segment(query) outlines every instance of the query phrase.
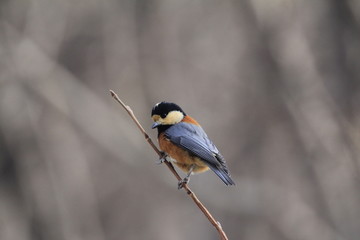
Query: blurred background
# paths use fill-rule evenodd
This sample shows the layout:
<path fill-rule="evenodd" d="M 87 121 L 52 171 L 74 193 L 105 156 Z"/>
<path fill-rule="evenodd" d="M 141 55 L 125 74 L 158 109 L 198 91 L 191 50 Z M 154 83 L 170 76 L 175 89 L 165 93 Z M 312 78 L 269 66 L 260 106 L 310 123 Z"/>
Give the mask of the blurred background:
<path fill-rule="evenodd" d="M 155 103 L 164 100 L 176 102 L 190 115 L 197 119 L 226 158 L 236 186 L 227 188 L 212 172 L 193 176 L 189 185 L 221 224 L 230 239 L 251 240 L 357 240 L 360 235 L 360 30 L 360 2 L 356 0 L 304 0 L 249 0 L 237 1 L 201 0 L 192 1 L 96 0 L 1 0 L 0 8 L 0 240 L 26 240 L 205 239 L 218 239 L 218 233 L 183 191 L 177 191 L 177 181 L 164 165 L 155 165 L 157 157 L 124 110 L 110 96 L 109 89 L 113 89 L 134 111 L 140 121 L 155 141 L 157 132 L 151 129 L 150 111 Z"/>

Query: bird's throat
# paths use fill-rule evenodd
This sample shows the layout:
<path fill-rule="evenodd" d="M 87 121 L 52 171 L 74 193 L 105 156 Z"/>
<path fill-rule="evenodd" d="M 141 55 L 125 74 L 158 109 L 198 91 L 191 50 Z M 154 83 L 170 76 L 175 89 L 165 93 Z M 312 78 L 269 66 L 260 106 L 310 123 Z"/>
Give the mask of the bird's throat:
<path fill-rule="evenodd" d="M 158 131 L 158 136 L 172 126 L 174 125 L 162 125 L 157 127 Z"/>

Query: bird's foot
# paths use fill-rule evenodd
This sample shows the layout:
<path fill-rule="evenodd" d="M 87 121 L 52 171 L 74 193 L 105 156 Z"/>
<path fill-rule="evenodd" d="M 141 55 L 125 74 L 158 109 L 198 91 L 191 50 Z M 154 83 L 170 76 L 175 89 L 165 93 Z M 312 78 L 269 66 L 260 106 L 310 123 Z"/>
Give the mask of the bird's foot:
<path fill-rule="evenodd" d="M 162 151 L 161 150 L 161 154 L 160 158 L 156 161 L 156 165 L 157 163 L 158 165 L 163 163 L 163 162 L 167 161 L 168 154 Z"/>
<path fill-rule="evenodd" d="M 178 184 L 178 188 L 179 190 L 184 187 L 184 185 L 188 183 L 189 182 L 189 178 L 187 177 L 185 177 L 185 178 L 179 181 Z"/>

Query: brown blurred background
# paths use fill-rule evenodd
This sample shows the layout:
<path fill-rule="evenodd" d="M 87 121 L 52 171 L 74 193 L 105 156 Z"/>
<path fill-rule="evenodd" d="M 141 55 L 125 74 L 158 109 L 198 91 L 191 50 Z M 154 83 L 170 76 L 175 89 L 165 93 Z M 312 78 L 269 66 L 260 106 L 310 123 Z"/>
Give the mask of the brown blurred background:
<path fill-rule="evenodd" d="M 176 102 L 189 114 L 199 121 L 226 158 L 237 187 L 227 187 L 211 172 L 192 177 L 190 186 L 222 225 L 231 240 L 360 240 L 360 27 L 360 2 L 356 0 L 244 0 L 238 1 L 202 0 L 193 1 L 97 0 L 1 0 L 0 8 L 0 240 L 57 240 L 218 239 L 218 234 L 185 193 L 177 190 L 177 181 L 166 168 L 155 164 L 157 157 L 123 109 L 108 94 L 112 88 L 134 111 L 143 125 L 155 140 L 156 131 L 151 130 L 150 110 L 155 103 L 164 100 Z"/>

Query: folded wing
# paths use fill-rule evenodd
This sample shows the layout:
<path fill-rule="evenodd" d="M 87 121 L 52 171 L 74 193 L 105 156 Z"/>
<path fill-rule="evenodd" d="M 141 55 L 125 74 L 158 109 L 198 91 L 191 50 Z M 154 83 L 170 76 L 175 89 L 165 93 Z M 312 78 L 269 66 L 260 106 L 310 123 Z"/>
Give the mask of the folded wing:
<path fill-rule="evenodd" d="M 207 136 L 203 129 L 199 126 L 185 122 L 181 122 L 172 126 L 165 131 L 165 135 L 170 141 L 179 146 L 185 149 L 194 155 L 202 159 L 215 174 L 227 185 L 235 185 L 234 181 L 231 178 L 224 158 L 216 147 L 212 142 Z"/>

